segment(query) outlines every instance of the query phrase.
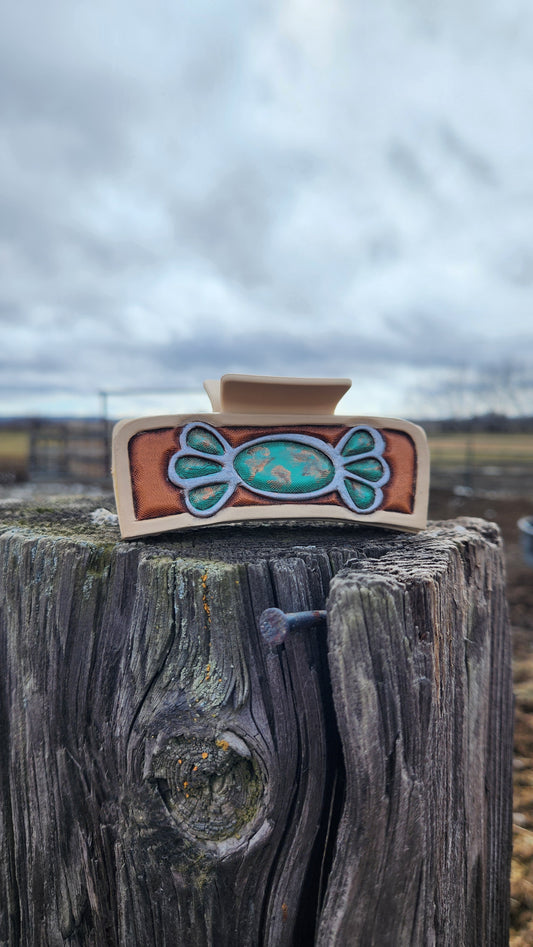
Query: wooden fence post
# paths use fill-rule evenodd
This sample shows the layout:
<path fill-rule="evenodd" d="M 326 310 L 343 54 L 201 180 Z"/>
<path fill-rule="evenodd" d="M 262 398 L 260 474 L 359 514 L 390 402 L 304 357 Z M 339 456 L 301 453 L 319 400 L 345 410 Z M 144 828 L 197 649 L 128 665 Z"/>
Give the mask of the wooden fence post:
<path fill-rule="evenodd" d="M 79 499 L 45 509 L 14 504 L 0 507 L 0 944 L 225 947 L 436 945 L 498 947 L 507 943 L 510 848 L 512 709 L 509 641 L 500 537 L 495 527 L 477 519 L 434 524 L 420 535 L 329 525 L 223 527 L 128 543 L 118 541 L 118 528 L 92 513 L 95 502 Z M 328 626 L 290 631 L 283 645 L 267 645 L 258 630 L 261 613 L 273 605 L 287 612 L 327 608 Z"/>

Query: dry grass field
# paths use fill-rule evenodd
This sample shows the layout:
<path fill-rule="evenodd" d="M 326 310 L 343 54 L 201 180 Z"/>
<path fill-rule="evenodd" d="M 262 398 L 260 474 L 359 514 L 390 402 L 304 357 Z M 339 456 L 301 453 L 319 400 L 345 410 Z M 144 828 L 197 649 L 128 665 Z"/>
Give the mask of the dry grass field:
<path fill-rule="evenodd" d="M 436 467 L 450 468 L 463 466 L 468 463 L 476 467 L 495 466 L 499 467 L 522 466 L 533 467 L 533 434 L 495 433 L 478 432 L 432 435 L 428 437 L 430 448 L 432 464 Z"/>
<path fill-rule="evenodd" d="M 28 462 L 30 441 L 29 434 L 27 431 L 8 430 L 4 431 L 0 431 L 0 482 L 8 478 L 12 478 L 20 480 L 26 478 Z"/>
<path fill-rule="evenodd" d="M 463 471 L 470 467 L 474 472 L 488 468 L 496 468 L 503 473 L 510 468 L 519 468 L 530 469 L 533 475 L 533 434 L 496 433 L 492 434 L 481 432 L 466 433 L 462 432 L 428 436 L 433 470 L 449 472 L 454 470 Z M 16 473 L 26 471 L 29 452 L 29 433 L 25 430 L 0 430 L 0 471 Z"/>

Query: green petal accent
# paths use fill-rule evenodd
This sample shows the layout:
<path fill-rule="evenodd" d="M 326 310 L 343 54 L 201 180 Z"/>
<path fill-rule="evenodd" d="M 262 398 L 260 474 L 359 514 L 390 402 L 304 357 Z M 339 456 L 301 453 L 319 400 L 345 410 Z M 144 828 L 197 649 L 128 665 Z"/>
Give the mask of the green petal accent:
<path fill-rule="evenodd" d="M 358 431 L 349 438 L 342 451 L 342 456 L 348 456 L 354 454 L 359 454 L 368 452 L 373 450 L 375 446 L 373 437 L 366 431 Z"/>
<path fill-rule="evenodd" d="M 205 453 L 217 455 L 224 455 L 225 451 L 223 446 L 213 434 L 203 428 L 197 427 L 191 429 L 187 435 L 186 442 L 188 446 L 194 449 Z"/>
<path fill-rule="evenodd" d="M 384 471 L 382 464 L 375 458 L 367 458 L 362 460 L 346 464 L 346 469 L 353 473 L 358 475 L 371 482 L 376 482 L 382 478 Z"/>
<path fill-rule="evenodd" d="M 223 467 L 215 461 L 205 460 L 199 457 L 189 456 L 186 455 L 179 458 L 175 465 L 176 474 L 183 479 L 187 479 L 219 473 Z"/>
<path fill-rule="evenodd" d="M 344 482 L 346 488 L 350 496 L 357 507 L 362 510 L 365 510 L 373 504 L 375 497 L 375 490 L 371 487 L 351 480 L 345 479 Z"/>
<path fill-rule="evenodd" d="M 218 484 L 194 488 L 189 491 L 188 496 L 190 502 L 193 507 L 198 510 L 207 510 L 215 506 L 228 489 L 229 484 Z"/>
<path fill-rule="evenodd" d="M 242 449 L 235 458 L 233 466 L 244 483 L 264 492 L 272 494 L 304 494 L 313 492 L 324 487 L 334 479 L 335 473 L 334 465 L 324 453 L 315 447 L 300 442 L 280 440 L 272 440 L 253 445 Z"/>

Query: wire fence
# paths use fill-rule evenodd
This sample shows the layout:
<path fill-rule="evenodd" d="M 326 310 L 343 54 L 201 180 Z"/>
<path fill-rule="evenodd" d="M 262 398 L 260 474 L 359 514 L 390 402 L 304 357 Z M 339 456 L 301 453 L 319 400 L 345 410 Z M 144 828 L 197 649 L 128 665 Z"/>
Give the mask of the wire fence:
<path fill-rule="evenodd" d="M 116 406 L 127 394 L 114 392 L 101 399 L 101 417 L 89 419 L 22 419 L 0 427 L 0 483 L 27 480 L 110 484 L 111 456 L 111 436 Z M 434 487 L 464 487 L 468 489 L 491 489 L 519 491 L 524 495 L 533 494 L 533 433 L 467 431 L 429 434 L 431 461 L 431 482 Z M 179 413 L 187 413 L 182 395 Z M 152 413 L 145 399 L 146 414 Z M 200 411 L 210 410 L 205 402 Z M 175 413 L 168 406 L 167 413 Z"/>

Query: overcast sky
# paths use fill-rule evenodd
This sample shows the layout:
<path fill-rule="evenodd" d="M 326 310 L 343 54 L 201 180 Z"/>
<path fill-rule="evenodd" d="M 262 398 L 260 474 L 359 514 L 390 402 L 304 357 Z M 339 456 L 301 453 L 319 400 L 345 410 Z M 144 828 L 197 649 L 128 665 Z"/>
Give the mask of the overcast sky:
<path fill-rule="evenodd" d="M 0 413 L 97 413 L 99 389 L 168 387 L 199 390 L 203 379 L 229 372 L 353 377 L 354 387 L 342 404 L 351 412 L 422 416 L 461 410 L 458 390 L 480 379 L 511 377 L 525 411 L 525 381 L 533 371 L 533 5 L 527 0 L 281 0 L 197 0 L 193 3 L 127 0 L 20 0 L 4 8 L 0 40 Z M 161 405 L 132 397 L 111 399 L 112 414 L 148 413 Z M 203 400 L 169 395 L 161 409 L 179 411 Z M 485 386 L 479 397 L 484 407 L 492 397 Z"/>

